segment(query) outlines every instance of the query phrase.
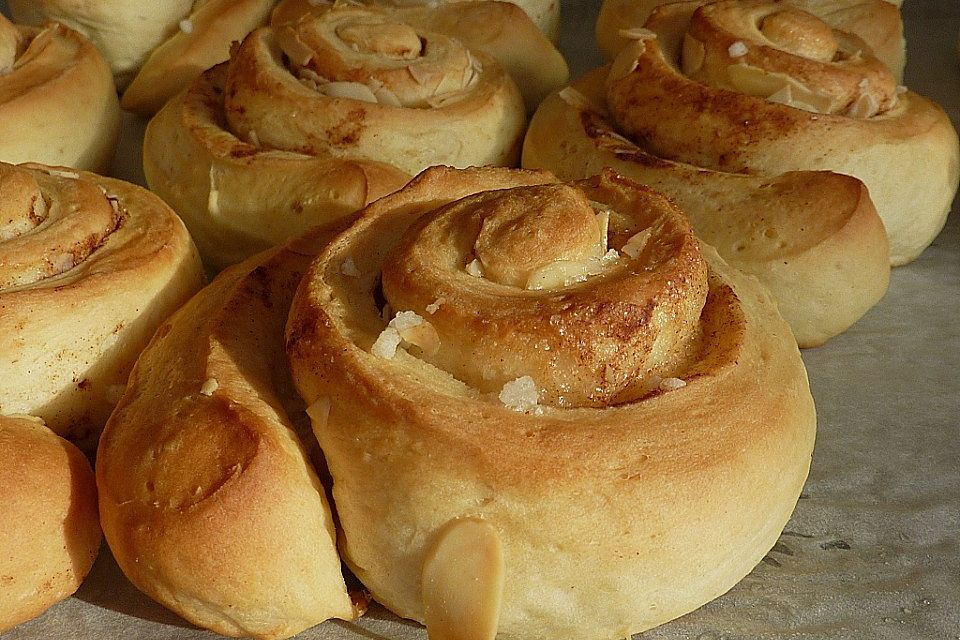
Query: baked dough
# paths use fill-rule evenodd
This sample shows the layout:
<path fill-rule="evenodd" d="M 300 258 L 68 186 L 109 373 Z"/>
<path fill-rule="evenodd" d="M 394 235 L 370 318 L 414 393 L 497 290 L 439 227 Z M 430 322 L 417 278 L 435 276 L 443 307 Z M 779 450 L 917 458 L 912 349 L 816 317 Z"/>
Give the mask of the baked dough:
<path fill-rule="evenodd" d="M 119 566 L 133 583 L 151 597 L 196 624 L 224 635 L 285 638 L 330 617 L 353 618 L 354 612 L 342 578 L 329 506 L 307 454 L 308 441 L 299 439 L 294 421 L 305 415 L 287 374 L 283 343 L 283 328 L 292 294 L 311 257 L 326 242 L 326 234 L 314 235 L 255 257 L 224 272 L 164 324 L 138 360 L 126 392 L 104 431 L 96 460 L 103 530 Z"/>
<path fill-rule="evenodd" d="M 649 152 L 644 145 L 624 137 L 605 105 L 604 90 L 607 68 L 588 74 L 574 85 L 546 99 L 532 120 L 524 145 L 523 163 L 525 167 L 549 169 L 566 181 L 596 175 L 606 166 L 666 194 L 683 209 L 700 237 L 718 251 L 731 265 L 758 278 L 772 293 L 784 318 L 788 321 L 801 347 L 813 347 L 846 330 L 881 299 L 887 289 L 890 272 L 887 235 L 863 184 L 855 178 L 829 172 L 794 172 L 766 177 L 719 172 L 667 159 Z"/>
<path fill-rule="evenodd" d="M 15 25 L 0 14 L 0 161 L 15 163 L 31 161 L 105 172 L 113 158 L 120 130 L 120 111 L 110 70 L 100 54 L 80 33 L 58 24 L 49 23 L 37 28 Z"/>
<path fill-rule="evenodd" d="M 150 52 L 164 40 L 178 25 L 178 21 L 189 13 L 194 0 L 168 0 L 164 2 L 143 3 L 137 0 L 99 0 L 94 2 L 87 0 L 6 0 L 13 17 L 21 23 L 38 25 L 47 20 L 56 21 L 80 32 L 91 41 L 107 60 L 121 89 L 128 84 Z"/>
<path fill-rule="evenodd" d="M 87 575 L 98 553 L 101 537 L 93 472 L 88 461 L 78 449 L 46 428 L 40 420 L 27 416 L 0 416 L 0 522 L 3 535 L 0 545 L 0 632 L 39 615 L 51 606 L 74 593 Z"/>
<path fill-rule="evenodd" d="M 147 3 L 137 0 L 9 0 L 8 5 L 16 19 L 28 24 L 40 24 L 47 20 L 55 20 L 75 29 L 90 39 L 106 58 L 115 77 L 117 85 L 124 93 L 121 105 L 126 109 L 149 116 L 202 71 L 227 59 L 230 46 L 266 20 L 275 0 L 167 0 Z"/>
<path fill-rule="evenodd" d="M 471 50 L 480 51 L 496 59 L 515 80 L 527 105 L 528 112 L 532 113 L 547 94 L 565 85 L 569 77 L 569 70 L 563 57 L 547 37 L 538 31 L 537 27 L 517 4 L 492 0 L 482 2 L 457 0 L 440 3 L 408 3 L 398 4 L 392 0 L 364 0 L 363 4 L 376 14 L 386 15 L 424 31 L 443 33 L 456 38 Z M 337 2 L 330 0 L 283 0 L 272 13 L 272 24 L 276 26 L 301 20 L 306 16 L 322 14 L 331 10 Z"/>
<path fill-rule="evenodd" d="M 295 382 L 305 400 L 333 479 L 333 494 L 342 529 L 340 554 L 376 599 L 401 616 L 426 622 L 430 638 L 623 638 L 676 617 L 725 592 L 765 555 L 790 515 L 808 470 L 815 429 L 814 406 L 794 338 L 765 290 L 698 244 L 684 215 L 664 197 L 609 172 L 588 181 L 560 184 L 546 172 L 439 168 L 427 170 L 404 189 L 373 204 L 312 263 L 295 297 L 287 327 L 287 347 Z"/>
<path fill-rule="evenodd" d="M 935 238 L 943 225 L 960 178 L 960 147 L 951 121 L 938 105 L 899 86 L 881 63 L 869 55 L 857 37 L 836 30 L 812 14 L 766 0 L 727 0 L 699 6 L 699 2 L 664 5 L 645 25 L 658 36 L 654 40 L 643 34 L 620 53 L 607 78 L 606 104 L 624 135 L 640 141 L 660 156 L 722 171 L 774 175 L 793 170 L 825 169 L 852 175 L 864 181 L 888 233 L 892 265 L 909 263 Z"/>
<path fill-rule="evenodd" d="M 182 223 L 160 199 L 138 186 L 93 174 L 32 164 L 15 166 L 0 163 L 0 239 L 0 399 L 0 414 L 27 414 L 41 417 L 53 431 L 78 443 L 86 452 L 94 449 L 100 431 L 121 393 L 135 359 L 159 323 L 200 287 L 202 276 L 199 258 Z"/>
<path fill-rule="evenodd" d="M 151 51 L 135 76 L 123 93 L 121 105 L 124 109 L 148 116 L 153 115 L 173 96 L 190 84 L 201 72 L 228 59 L 230 47 L 257 27 L 265 22 L 274 4 L 274 0 L 207 0 L 203 2 L 195 2 L 190 12 L 178 21 L 177 28 L 168 33 L 168 37 Z"/>
<path fill-rule="evenodd" d="M 885 0 L 787 0 L 782 3 L 814 14 L 828 22 L 833 28 L 852 33 L 863 39 L 870 47 L 873 53 L 889 67 L 897 78 L 902 81 L 905 62 L 905 43 L 899 5 Z M 631 41 L 621 31 L 642 27 L 655 8 L 671 2 L 664 0 L 603 0 L 596 27 L 598 44 L 605 60 L 613 60 L 618 52 Z"/>
<path fill-rule="evenodd" d="M 144 169 L 148 184 L 183 217 L 207 264 L 219 269 L 296 235 L 313 225 L 329 223 L 402 186 L 411 176 L 429 165 L 444 163 L 460 166 L 517 163 L 526 119 L 523 100 L 514 82 L 491 57 L 472 52 L 450 36 L 416 29 L 383 13 L 343 3 L 320 15 L 254 31 L 235 50 L 229 63 L 206 71 L 187 92 L 174 99 L 148 124 L 144 144 Z"/>

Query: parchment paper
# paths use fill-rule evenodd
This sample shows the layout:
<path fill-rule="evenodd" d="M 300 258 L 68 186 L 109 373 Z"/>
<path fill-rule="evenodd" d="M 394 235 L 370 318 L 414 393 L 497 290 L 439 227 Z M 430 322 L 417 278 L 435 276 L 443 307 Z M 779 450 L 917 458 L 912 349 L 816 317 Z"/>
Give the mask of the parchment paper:
<path fill-rule="evenodd" d="M 779 542 L 752 574 L 721 598 L 678 620 L 641 635 L 645 640 L 874 639 L 960 640 L 960 382 L 960 208 L 956 204 L 946 228 L 934 244 L 915 262 L 894 271 L 887 297 L 852 329 L 820 348 L 803 352 L 819 414 L 817 445 L 810 477 L 795 513 Z M 120 638 L 166 640 L 215 638 L 148 600 L 127 582 L 104 547 L 92 573 L 78 593 L 40 617 L 3 634 L 4 640 Z M 941 103 L 956 123 L 960 122 L 960 58 L 957 53 L 960 5 L 956 0 L 907 0 L 904 10 L 909 48 L 906 82 L 910 88 Z M 421 628 L 375 606 L 357 623 L 330 621 L 305 632 L 297 638 L 341 640 L 426 638 Z M 561 45 L 576 76 L 599 63 L 592 30 L 600 0 L 563 2 L 565 28 Z M 143 121 L 128 116 L 114 175 L 142 182 L 139 158 Z"/>

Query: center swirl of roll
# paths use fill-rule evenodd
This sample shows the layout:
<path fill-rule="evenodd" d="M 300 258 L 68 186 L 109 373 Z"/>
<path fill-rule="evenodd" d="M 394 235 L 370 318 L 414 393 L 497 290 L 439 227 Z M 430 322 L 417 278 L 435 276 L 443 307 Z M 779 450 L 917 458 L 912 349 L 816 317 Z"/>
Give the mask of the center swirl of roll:
<path fill-rule="evenodd" d="M 696 351 L 700 340 L 699 319 L 707 294 L 706 267 L 688 222 L 672 204 L 653 192 L 601 178 L 568 185 L 546 185 L 487 192 L 463 198 L 420 219 L 393 250 L 382 266 L 382 292 L 392 311 L 417 313 L 437 333 L 437 344 L 414 353 L 482 392 L 496 392 L 512 381 L 528 376 L 537 387 L 539 403 L 562 407 L 610 405 L 642 396 L 661 378 L 678 375 Z"/>
<path fill-rule="evenodd" d="M 896 103 L 896 81 L 891 71 L 873 55 L 868 45 L 856 36 L 833 28 L 824 20 L 810 13 L 763 0 L 736 2 L 728 0 L 702 6 L 695 11 L 684 38 L 681 65 L 686 76 L 708 85 L 759 97 L 816 113 L 837 114 L 861 118 L 870 117 L 890 110 Z"/>
<path fill-rule="evenodd" d="M 823 62 L 831 62 L 837 54 L 839 45 L 832 29 L 821 20 L 806 12 L 796 9 L 788 8 L 770 14 L 761 20 L 760 31 L 764 36 L 783 50 L 799 56 Z"/>
<path fill-rule="evenodd" d="M 294 72 L 301 80 L 324 95 L 345 97 L 409 108 L 427 108 L 442 99 L 447 99 L 472 86 L 479 71 L 479 63 L 459 41 L 441 34 L 418 32 L 414 27 L 397 21 L 389 15 L 346 8 L 333 10 L 321 15 L 279 29 L 279 40 Z"/>
<path fill-rule="evenodd" d="M 422 50 L 422 43 L 416 31 L 410 25 L 391 23 L 375 23 L 371 24 L 348 24 L 340 27 L 335 31 L 338 37 L 356 51 L 366 53 L 371 53 L 397 60 L 412 60 L 419 56 Z"/>
<path fill-rule="evenodd" d="M 32 169 L 0 164 L 0 238 L 0 289 L 26 286 L 66 272 L 80 264 L 96 251 L 117 228 L 122 217 L 118 204 L 97 186 L 82 179 L 80 175 L 68 171 Z"/>
<path fill-rule="evenodd" d="M 537 275 L 560 262 L 588 270 L 590 261 L 597 261 L 606 253 L 607 231 L 606 214 L 596 212 L 582 191 L 566 185 L 548 185 L 543 187 L 502 194 L 483 215 L 473 250 L 482 274 L 491 281 L 510 286 L 525 287 L 532 286 Z"/>

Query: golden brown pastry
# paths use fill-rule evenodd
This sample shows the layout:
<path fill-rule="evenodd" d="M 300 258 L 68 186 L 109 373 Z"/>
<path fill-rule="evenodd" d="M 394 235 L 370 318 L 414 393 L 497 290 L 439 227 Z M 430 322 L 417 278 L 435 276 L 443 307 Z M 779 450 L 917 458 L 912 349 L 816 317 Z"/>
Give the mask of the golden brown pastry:
<path fill-rule="evenodd" d="M 438 163 L 462 166 L 490 164 L 517 164 L 526 119 L 523 101 L 513 81 L 492 58 L 465 48 L 458 40 L 442 34 L 418 30 L 385 14 L 342 3 L 319 16 L 253 31 L 234 52 L 229 65 L 215 67 L 201 76 L 188 91 L 171 101 L 148 125 L 144 146 L 144 166 L 147 183 L 183 217 L 208 265 L 220 268 L 300 233 L 313 225 L 328 223 L 403 185 L 411 174 Z"/>
<path fill-rule="evenodd" d="M 48 430 L 39 419 L 27 416 L 0 416 L 0 529 L 3 533 L 0 544 L 0 632 L 39 615 L 54 604 L 68 597 L 77 590 L 89 571 L 98 553 L 101 538 L 94 478 L 89 462 L 77 448 Z"/>
<path fill-rule="evenodd" d="M 515 80 L 524 97 L 529 112 L 533 112 L 546 95 L 566 84 L 570 72 L 562 55 L 517 4 L 495 0 L 481 2 L 456 0 L 440 3 L 397 3 L 392 0 L 365 0 L 362 4 L 374 15 L 383 15 L 425 31 L 445 34 L 456 38 L 471 50 L 480 51 L 496 59 Z M 321 15 L 331 10 L 338 4 L 336 0 L 283 0 L 272 13 L 272 25 L 277 26 L 301 20 L 310 15 Z"/>
<path fill-rule="evenodd" d="M 683 209 L 700 237 L 715 248 L 733 266 L 754 276 L 769 288 L 802 348 L 816 346 L 845 330 L 883 297 L 890 279 L 887 235 L 863 184 L 855 178 L 829 172 L 794 172 L 771 176 L 743 175 L 710 170 L 664 158 L 649 151 L 641 142 L 624 138 L 619 123 L 606 107 L 603 89 L 607 70 L 602 68 L 544 101 L 532 121 L 525 141 L 523 163 L 527 167 L 549 169 L 565 180 L 589 177 L 608 167 L 665 193 Z"/>
<path fill-rule="evenodd" d="M 816 15 L 834 28 L 854 34 L 862 39 L 879 59 L 889 66 L 898 80 L 902 80 L 905 62 L 905 45 L 902 20 L 898 8 L 899 4 L 883 0 L 781 0 L 781 5 L 787 5 Z M 670 0 L 603 0 L 596 27 L 598 41 L 601 52 L 605 59 L 610 60 L 632 40 L 621 31 L 642 27 L 655 8 L 664 4 L 671 4 Z"/>
<path fill-rule="evenodd" d="M 147 3 L 136 0 L 9 0 L 8 5 L 16 19 L 28 24 L 39 24 L 46 20 L 55 20 L 77 30 L 90 39 L 106 58 L 121 89 L 125 89 L 122 105 L 126 109 L 149 116 L 202 71 L 227 59 L 231 43 L 242 38 L 254 28 L 265 21 L 276 0 L 169 0 Z"/>
<path fill-rule="evenodd" d="M 766 0 L 729 0 L 699 6 L 699 2 L 665 5 L 646 23 L 647 30 L 617 57 L 607 80 L 606 104 L 624 132 L 662 156 L 717 170 L 772 175 L 799 169 L 825 169 L 853 175 L 864 182 L 888 232 L 892 264 L 910 262 L 933 240 L 943 225 L 958 184 L 960 157 L 956 132 L 941 107 L 899 86 L 884 65 L 871 56 L 857 37 L 831 28 L 812 14 Z"/>
<path fill-rule="evenodd" d="M 51 22 L 37 28 L 15 25 L 0 14 L 0 161 L 15 163 L 32 161 L 104 172 L 112 162 L 120 130 L 120 111 L 110 70 L 100 54 L 79 32 Z"/>
<path fill-rule="evenodd" d="M 314 253 L 326 242 L 326 235 L 317 234 L 255 257 L 224 272 L 161 326 L 134 368 L 127 391 L 104 431 L 96 459 L 104 533 L 118 563 L 129 579 L 145 593 L 192 622 L 224 635 L 285 638 L 330 617 L 353 618 L 353 609 L 342 578 L 329 505 L 293 422 L 304 411 L 287 374 L 282 332 L 295 286 Z"/>
<path fill-rule="evenodd" d="M 125 109 L 149 116 L 155 113 L 174 95 L 186 87 L 203 71 L 229 58 L 229 49 L 233 42 L 240 40 L 258 26 L 265 22 L 275 0 L 207 0 L 202 2 L 195 2 L 189 14 L 181 18 L 172 32 L 168 29 L 168 37 L 151 51 L 122 95 L 121 105 Z"/>
<path fill-rule="evenodd" d="M 399 615 L 425 622 L 430 638 L 622 638 L 677 617 L 728 590 L 763 557 L 789 517 L 807 473 L 814 436 L 814 407 L 794 338 L 765 290 L 698 244 L 685 217 L 667 198 L 609 172 L 591 180 L 562 184 L 543 171 L 433 168 L 399 192 L 375 202 L 313 262 L 298 290 L 287 327 L 287 348 L 294 377 L 332 474 L 342 557 L 378 600 Z"/>
<path fill-rule="evenodd" d="M 200 287 L 202 276 L 198 256 L 182 223 L 160 199 L 138 186 L 93 174 L 32 164 L 0 166 L 0 310 L 0 414 L 27 414 L 40 416 L 53 431 L 91 450 L 109 414 L 119 397 L 135 359 L 159 323 Z"/>

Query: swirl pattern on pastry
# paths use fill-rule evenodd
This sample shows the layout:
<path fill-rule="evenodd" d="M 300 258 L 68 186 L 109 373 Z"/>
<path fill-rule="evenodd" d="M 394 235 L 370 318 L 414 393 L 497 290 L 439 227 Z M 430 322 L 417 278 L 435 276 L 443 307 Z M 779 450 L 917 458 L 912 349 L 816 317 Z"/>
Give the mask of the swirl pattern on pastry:
<path fill-rule="evenodd" d="M 773 175 L 793 170 L 830 170 L 858 177 L 866 186 L 889 235 L 891 263 L 897 265 L 909 262 L 930 244 L 942 227 L 960 179 L 960 148 L 955 130 L 940 106 L 901 87 L 889 95 L 892 79 L 882 79 L 882 65 L 870 60 L 869 50 L 852 45 L 856 37 L 832 29 L 812 15 L 769 0 L 726 0 L 700 6 L 699 2 L 665 5 L 648 20 L 645 32 L 619 55 L 607 78 L 606 104 L 623 133 L 661 156 L 717 170 Z M 761 31 L 763 24 L 780 21 L 779 32 L 794 31 L 802 35 L 783 39 L 779 45 Z M 729 20 L 745 25 L 742 31 L 715 30 L 710 20 L 717 15 L 738 16 Z M 799 50 L 804 37 L 814 39 L 824 48 L 813 58 Z M 851 85 L 848 77 L 860 60 L 872 70 Z M 778 57 L 783 65 L 750 62 L 753 49 L 768 62 Z"/>
<path fill-rule="evenodd" d="M 3 539 L 0 546 L 0 632 L 39 615 L 55 603 L 68 597 L 77 590 L 89 571 L 98 553 L 101 537 L 93 472 L 88 461 L 78 449 L 46 428 L 41 420 L 27 416 L 0 416 L 0 521 Z"/>
<path fill-rule="evenodd" d="M 294 300 L 287 328 L 287 347 L 295 382 L 305 400 L 333 479 L 333 494 L 343 531 L 341 555 L 378 600 L 403 617 L 425 621 L 433 639 L 456 637 L 624 637 L 672 619 L 722 593 L 749 571 L 772 544 L 792 510 L 809 467 L 815 423 L 813 406 L 794 338 L 766 292 L 699 246 L 681 212 L 660 195 L 609 172 L 591 180 L 562 184 L 544 172 L 433 168 L 400 191 L 373 204 L 311 264 Z"/>
<path fill-rule="evenodd" d="M 0 413 L 39 415 L 53 431 L 76 441 L 90 450 L 122 390 L 135 359 L 159 323 L 199 288 L 202 278 L 198 256 L 182 223 L 166 205 L 144 189 L 113 179 L 46 166 L 0 164 L 0 189 L 3 193 L 0 238 L 0 354 Z"/>
<path fill-rule="evenodd" d="M 133 370 L 127 391 L 104 430 L 96 460 L 104 533 L 121 569 L 140 590 L 192 622 L 222 634 L 266 638 L 287 637 L 331 617 L 350 619 L 355 616 L 341 573 L 330 509 L 305 447 L 296 418 L 305 416 L 288 375 L 282 335 L 289 305 L 299 278 L 329 232 L 320 232 L 227 269 L 160 327 Z"/>
<path fill-rule="evenodd" d="M 373 13 L 386 15 L 402 23 L 412 25 L 423 31 L 441 33 L 454 37 L 471 50 L 480 51 L 496 59 L 514 79 L 524 96 L 528 111 L 532 113 L 547 94 L 565 85 L 569 77 L 569 70 L 563 57 L 550 41 L 538 29 L 520 7 L 513 3 L 491 0 L 482 2 L 408 3 L 397 4 L 391 0 L 365 0 L 362 4 Z M 310 15 L 326 13 L 338 4 L 333 0 L 283 0 L 274 11 L 271 22 L 275 26 L 297 22 Z"/>
<path fill-rule="evenodd" d="M 98 171 L 107 170 L 113 158 L 120 130 L 120 110 L 109 68 L 97 50 L 79 33 L 62 25 L 50 23 L 38 28 L 15 25 L 0 14 L 0 161 L 15 163 L 31 161 Z"/>
<path fill-rule="evenodd" d="M 89 2 L 85 0 L 11 0 L 7 3 L 16 19 L 28 24 L 40 24 L 46 20 L 55 20 L 75 29 L 90 39 L 108 61 L 119 88 L 125 89 L 121 104 L 126 109 L 149 116 L 202 71 L 227 59 L 231 43 L 243 37 L 266 20 L 275 0 L 173 0 L 151 3 L 123 0 Z"/>
<path fill-rule="evenodd" d="M 769 288 L 801 347 L 815 346 L 844 331 L 882 298 L 887 288 L 890 273 L 887 235 L 863 184 L 851 177 L 828 172 L 790 172 L 779 176 L 761 177 L 713 171 L 659 157 L 625 136 L 605 106 L 604 85 L 607 69 L 600 69 L 544 101 L 532 120 L 524 145 L 523 164 L 527 167 L 549 169 L 565 180 L 587 178 L 610 166 L 624 175 L 665 193 L 684 210 L 700 238 L 712 246 L 733 266 L 758 278 Z"/>
<path fill-rule="evenodd" d="M 385 14 L 350 5 L 338 5 L 327 12 L 292 23 L 255 30 L 236 49 L 228 66 L 217 66 L 201 76 L 188 91 L 170 102 L 148 126 L 144 146 L 144 167 L 148 184 L 181 214 L 208 264 L 221 267 L 356 209 L 402 185 L 413 174 L 432 164 L 472 165 L 517 163 L 525 121 L 525 107 L 515 84 L 493 59 L 467 49 L 452 37 L 416 29 Z"/>
<path fill-rule="evenodd" d="M 815 15 L 835 29 L 855 35 L 862 39 L 879 59 L 886 64 L 898 80 L 902 80 L 905 61 L 905 45 L 902 20 L 898 9 L 899 3 L 893 3 L 886 0 L 789 0 L 783 5 Z M 630 42 L 629 31 L 641 27 L 659 5 L 671 4 L 670 0 L 603 0 L 596 27 L 598 44 L 605 59 L 613 60 L 619 51 Z"/>

